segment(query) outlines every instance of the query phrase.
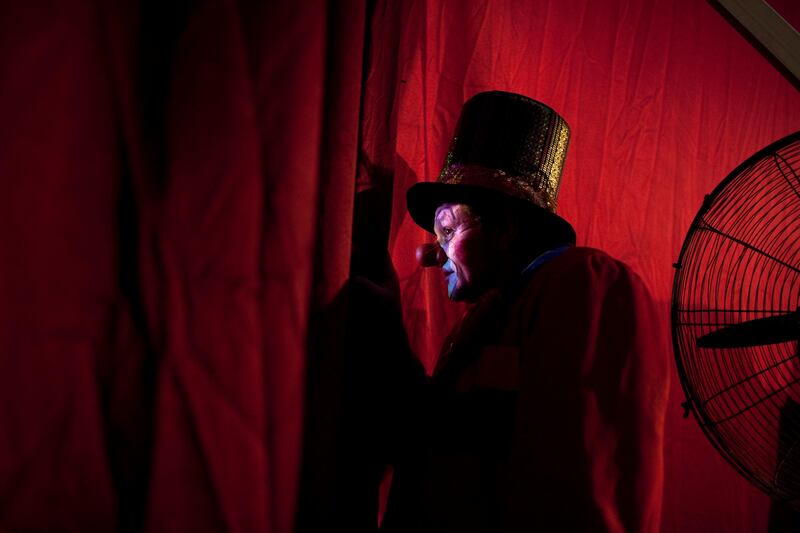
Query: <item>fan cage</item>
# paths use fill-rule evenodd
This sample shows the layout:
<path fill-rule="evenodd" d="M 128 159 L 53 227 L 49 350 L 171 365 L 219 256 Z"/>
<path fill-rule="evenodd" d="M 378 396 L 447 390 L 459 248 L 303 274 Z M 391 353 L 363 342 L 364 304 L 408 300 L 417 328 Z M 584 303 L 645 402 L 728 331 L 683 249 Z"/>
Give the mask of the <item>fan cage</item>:
<path fill-rule="evenodd" d="M 721 327 L 759 318 L 797 312 L 800 300 L 800 132 L 796 132 L 762 149 L 732 171 L 705 199 L 688 232 L 676 264 L 671 313 L 674 349 L 679 377 L 690 409 L 707 437 L 721 454 L 736 470 L 774 498 L 800 508 L 800 355 L 796 342 L 741 348 L 709 349 L 697 347 L 696 339 Z"/>

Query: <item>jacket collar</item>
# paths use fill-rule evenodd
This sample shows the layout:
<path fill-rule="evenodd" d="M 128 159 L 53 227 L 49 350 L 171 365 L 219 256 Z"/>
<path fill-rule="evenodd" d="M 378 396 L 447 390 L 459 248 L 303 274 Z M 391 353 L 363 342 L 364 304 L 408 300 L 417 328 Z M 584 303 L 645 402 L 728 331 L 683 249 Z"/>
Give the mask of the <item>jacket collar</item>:
<path fill-rule="evenodd" d="M 503 291 L 495 289 L 486 293 L 470 308 L 448 336 L 438 358 L 433 374 L 433 382 L 446 382 L 458 374 L 480 355 L 480 350 L 496 336 L 505 322 L 507 312 L 520 290 L 540 267 L 567 251 L 572 245 L 565 245 L 546 251 L 537 257 L 523 269 L 516 281 Z"/>

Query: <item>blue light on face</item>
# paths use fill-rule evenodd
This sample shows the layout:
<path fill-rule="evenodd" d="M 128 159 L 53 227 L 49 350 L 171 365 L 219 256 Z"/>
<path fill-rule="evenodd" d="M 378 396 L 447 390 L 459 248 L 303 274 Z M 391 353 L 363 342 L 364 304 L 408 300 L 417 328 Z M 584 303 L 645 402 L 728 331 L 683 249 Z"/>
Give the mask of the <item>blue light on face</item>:
<path fill-rule="evenodd" d="M 447 278 L 447 285 L 448 297 L 452 298 L 455 291 L 457 285 L 458 277 L 456 273 L 456 269 L 449 257 L 442 267 L 442 269 L 451 272 Z"/>

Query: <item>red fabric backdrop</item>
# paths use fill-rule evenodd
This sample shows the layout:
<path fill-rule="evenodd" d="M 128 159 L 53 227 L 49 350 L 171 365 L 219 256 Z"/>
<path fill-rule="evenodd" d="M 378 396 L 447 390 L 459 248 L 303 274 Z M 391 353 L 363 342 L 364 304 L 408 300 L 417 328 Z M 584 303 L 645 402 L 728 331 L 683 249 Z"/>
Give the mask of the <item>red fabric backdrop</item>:
<path fill-rule="evenodd" d="M 0 147 L 0 240 L 3 252 L 0 317 L 0 531 L 291 531 L 298 492 L 308 339 L 327 334 L 335 352 L 334 320 L 312 322 L 311 317 L 332 299 L 348 275 L 365 17 L 364 2 L 336 2 L 336 12 L 325 1 L 272 3 L 223 1 L 3 2 L 0 14 L 0 115 L 3 119 Z"/>
<path fill-rule="evenodd" d="M 627 262 L 641 274 L 662 306 L 664 328 L 669 328 L 668 313 L 673 268 L 686 231 L 703 198 L 734 167 L 758 149 L 800 127 L 800 94 L 705 1 L 604 1 L 572 0 L 525 2 L 448 2 L 380 3 L 372 22 L 373 35 L 384 35 L 383 41 L 374 40 L 365 101 L 364 142 L 373 159 L 395 169 L 391 250 L 402 281 L 406 322 L 416 351 L 431 370 L 442 338 L 461 310 L 447 302 L 439 273 L 420 270 L 413 261 L 413 248 L 427 236 L 404 213 L 404 190 L 416 181 L 436 178 L 462 102 L 478 91 L 496 89 L 525 93 L 549 104 L 566 118 L 573 133 L 560 195 L 559 212 L 575 225 L 579 244 L 601 248 Z M 769 500 L 741 479 L 705 439 L 695 421 L 681 419 L 683 395 L 674 371 L 665 445 L 665 496 L 662 519 L 664 532 L 708 531 L 731 532 L 767 531 Z M 773 3 L 791 21 L 800 17 L 798 4 L 786 1 Z M 389 135 L 385 127 L 387 115 L 394 130 Z"/>
<path fill-rule="evenodd" d="M 573 129 L 559 211 L 577 227 L 579 243 L 603 248 L 634 266 L 663 304 L 665 329 L 673 260 L 703 195 L 751 152 L 800 127 L 800 95 L 706 3 L 692 0 L 616 0 L 461 1 L 264 3 L 232 0 L 91 2 L 18 0 L 0 7 L 0 250 L 0 530 L 291 531 L 300 479 L 316 488 L 311 498 L 324 507 L 326 477 L 315 468 L 333 454 L 324 437 L 336 432 L 337 404 L 326 399 L 306 365 L 336 375 L 341 343 L 337 295 L 348 274 L 354 190 L 392 186 L 389 245 L 402 282 L 405 315 L 412 343 L 429 368 L 458 309 L 445 300 L 438 276 L 416 269 L 412 250 L 425 236 L 404 214 L 404 190 L 415 181 L 435 178 L 462 101 L 479 90 L 502 89 L 525 93 L 552 105 Z M 767 501 L 716 455 L 693 420 L 681 420 L 679 385 L 675 376 L 667 429 L 663 531 L 766 531 Z M 800 18 L 796 2 L 774 1 L 791 21 Z M 307 429 L 323 437 L 302 443 L 304 412 Z"/>

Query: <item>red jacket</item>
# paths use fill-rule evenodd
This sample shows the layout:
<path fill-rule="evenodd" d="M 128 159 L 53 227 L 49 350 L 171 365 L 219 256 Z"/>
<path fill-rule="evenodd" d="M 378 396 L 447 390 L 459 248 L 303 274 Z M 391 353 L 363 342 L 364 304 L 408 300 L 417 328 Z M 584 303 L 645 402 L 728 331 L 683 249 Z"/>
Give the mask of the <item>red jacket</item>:
<path fill-rule="evenodd" d="M 444 347 L 436 369 L 418 405 L 417 431 L 405 428 L 405 449 L 395 465 L 395 476 L 382 529 L 386 531 L 507 531 L 634 532 L 659 530 L 663 475 L 662 460 L 664 414 L 668 388 L 668 346 L 651 298 L 641 279 L 626 265 L 595 249 L 576 247 L 545 263 L 512 290 L 487 294 L 469 310 Z"/>

